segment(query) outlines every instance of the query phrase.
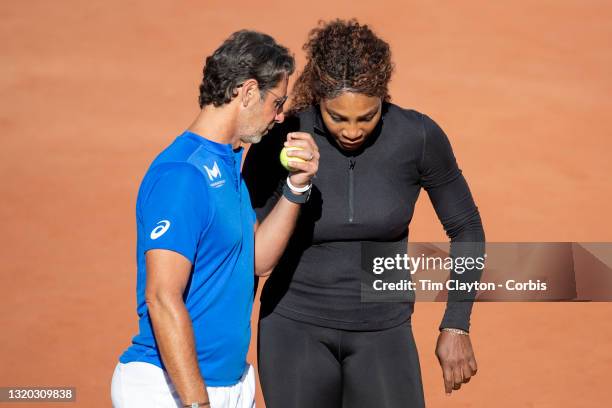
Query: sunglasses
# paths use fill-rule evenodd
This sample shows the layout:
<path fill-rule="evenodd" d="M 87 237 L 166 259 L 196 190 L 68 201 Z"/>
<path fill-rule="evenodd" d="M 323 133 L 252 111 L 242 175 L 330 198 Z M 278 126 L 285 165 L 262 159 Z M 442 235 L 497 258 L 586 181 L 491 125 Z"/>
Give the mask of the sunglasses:
<path fill-rule="evenodd" d="M 282 109 L 288 98 L 288 94 L 282 97 L 278 95 L 270 90 L 266 91 L 270 93 L 277 98 L 274 101 L 274 106 L 276 111 L 282 110 Z M 243 83 L 238 85 L 237 84 L 236 88 L 240 88 L 244 85 Z"/>
<path fill-rule="evenodd" d="M 288 96 L 286 95 L 282 97 L 279 96 L 275 93 L 269 90 L 268 92 L 272 94 L 272 95 L 276 97 L 275 101 L 274 99 L 274 104 L 275 108 L 277 111 L 282 110 L 283 107 L 288 98 Z"/>

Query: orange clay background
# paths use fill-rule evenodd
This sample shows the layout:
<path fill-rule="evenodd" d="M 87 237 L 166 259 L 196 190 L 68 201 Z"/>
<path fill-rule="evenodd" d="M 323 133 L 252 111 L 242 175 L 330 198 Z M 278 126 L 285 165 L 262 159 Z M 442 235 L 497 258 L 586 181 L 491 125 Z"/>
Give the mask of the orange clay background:
<path fill-rule="evenodd" d="M 488 241 L 612 241 L 611 201 L 612 59 L 612 4 L 601 1 L 528 1 L 506 2 L 474 1 L 257 1 L 26 1 L 3 1 L 0 6 L 0 175 L 0 225 L 0 386 L 77 386 L 77 403 L 51 406 L 110 407 L 110 379 L 118 357 L 135 333 L 135 200 L 139 183 L 153 157 L 187 127 L 198 111 L 197 98 L 203 60 L 232 32 L 245 27 L 267 32 L 294 51 L 300 69 L 305 61 L 301 47 L 309 30 L 321 19 L 357 17 L 391 44 L 397 69 L 390 85 L 394 102 L 429 114 L 446 130 L 482 214 Z M 458 392 L 446 398 L 434 349 L 443 303 L 418 303 L 413 320 L 428 407 L 600 407 L 608 404 L 612 361 L 612 303 L 477 303 L 473 316 L 472 338 L 479 367 L 478 375 Z M 411 239 L 440 241 L 446 238 L 425 193 L 421 195 L 411 229 Z"/>

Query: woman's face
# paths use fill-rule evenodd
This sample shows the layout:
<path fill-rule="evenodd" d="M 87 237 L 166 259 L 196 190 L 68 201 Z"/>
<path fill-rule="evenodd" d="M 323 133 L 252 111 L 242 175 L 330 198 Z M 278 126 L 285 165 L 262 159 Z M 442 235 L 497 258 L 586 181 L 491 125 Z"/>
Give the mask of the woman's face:
<path fill-rule="evenodd" d="M 334 98 L 321 100 L 320 107 L 322 118 L 327 128 L 336 141 L 339 147 L 347 151 L 353 151 L 358 149 L 372 132 L 380 119 L 381 115 L 381 98 L 347 91 Z"/>

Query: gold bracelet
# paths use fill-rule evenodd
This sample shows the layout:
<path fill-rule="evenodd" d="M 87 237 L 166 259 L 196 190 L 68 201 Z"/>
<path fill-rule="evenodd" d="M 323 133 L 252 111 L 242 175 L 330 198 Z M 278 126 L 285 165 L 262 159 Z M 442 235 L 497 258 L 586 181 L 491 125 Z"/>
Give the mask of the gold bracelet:
<path fill-rule="evenodd" d="M 462 335 L 468 336 L 469 334 L 470 333 L 461 329 L 451 328 L 442 328 L 442 331 L 445 331 L 457 334 Z"/>

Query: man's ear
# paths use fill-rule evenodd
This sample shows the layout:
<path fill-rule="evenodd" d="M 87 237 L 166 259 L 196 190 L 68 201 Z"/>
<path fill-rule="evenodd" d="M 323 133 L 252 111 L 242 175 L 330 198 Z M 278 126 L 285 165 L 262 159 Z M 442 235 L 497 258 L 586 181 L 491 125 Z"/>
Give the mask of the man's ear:
<path fill-rule="evenodd" d="M 244 82 L 240 92 L 241 103 L 243 107 L 247 107 L 251 102 L 256 100 L 259 96 L 259 90 L 257 81 L 253 79 L 249 79 Z"/>

